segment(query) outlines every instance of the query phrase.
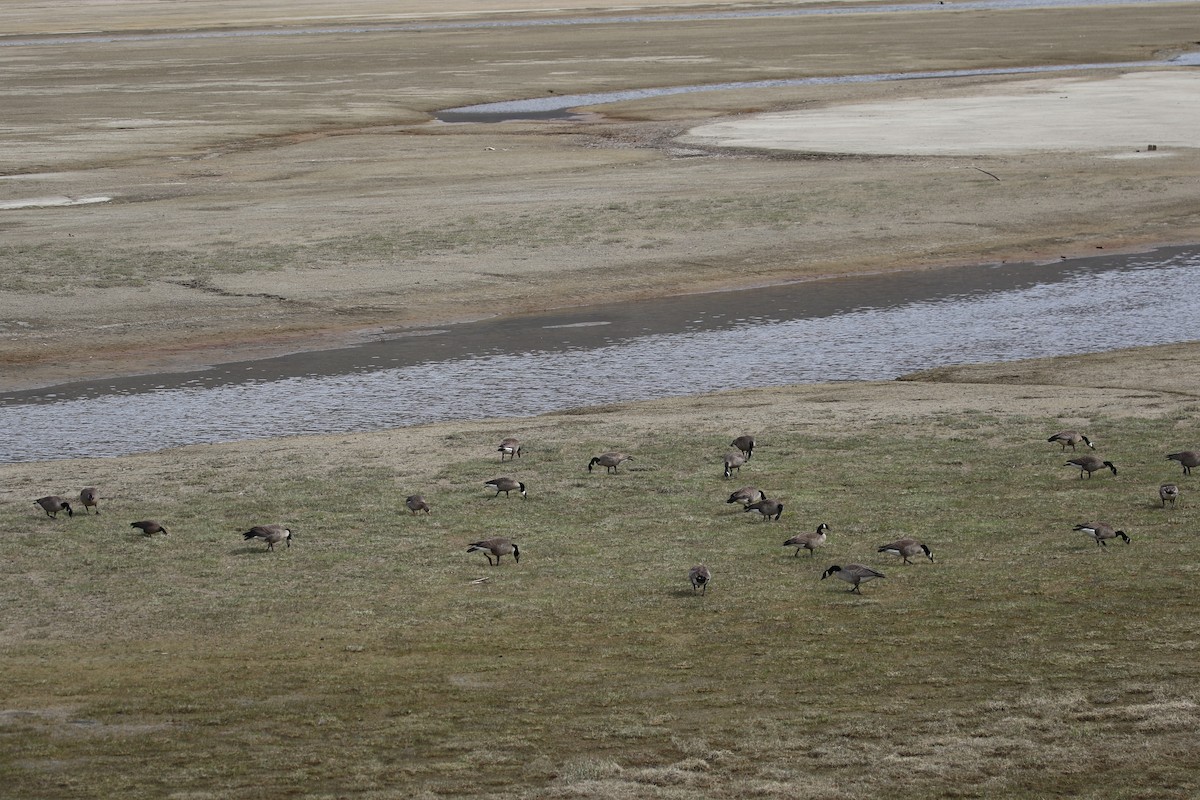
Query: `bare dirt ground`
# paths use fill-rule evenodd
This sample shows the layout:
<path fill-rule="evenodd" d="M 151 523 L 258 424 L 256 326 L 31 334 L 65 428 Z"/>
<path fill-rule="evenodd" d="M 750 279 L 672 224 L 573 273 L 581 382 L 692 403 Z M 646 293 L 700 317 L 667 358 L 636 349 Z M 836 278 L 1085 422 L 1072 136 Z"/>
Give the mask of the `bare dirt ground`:
<path fill-rule="evenodd" d="M 120 3 L 4 4 L 0 9 L 0 101 L 5 109 L 0 158 L 0 390 L 88 377 L 154 371 L 336 344 L 403 328 L 521 311 L 849 273 L 1004 260 L 1031 260 L 1200 240 L 1200 152 L 1180 133 L 1197 129 L 1195 104 L 1177 104 L 1154 133 L 1167 147 L 1148 157 L 1146 130 L 1119 126 L 1123 87 L 1135 83 L 1142 98 L 1175 98 L 1185 67 L 1166 80 L 1101 70 L 1054 78 L 1014 76 L 706 93 L 615 104 L 584 121 L 448 125 L 432 121 L 432 112 L 455 105 L 562 93 L 792 77 L 980 67 L 1118 62 L 1161 58 L 1196 48 L 1196 3 L 1051 9 L 896 13 L 479 29 L 320 32 L 300 35 L 177 37 L 181 33 L 429 20 L 593 16 L 630 8 L 611 3 L 506 3 L 455 0 L 438 4 L 342 3 L 332 15 L 327 4 Z M 1025 138 L 1001 153 L 985 146 L 1000 134 L 980 116 L 974 141 L 957 131 L 953 147 L 897 156 L 875 146 L 779 150 L 681 138 L 699 126 L 759 112 L 819 112 L 829 139 L 840 135 L 850 113 L 920 109 L 940 102 L 938 117 L 952 122 L 954 107 L 1018 122 Z M 1094 139 L 1055 153 L 1042 146 L 1058 136 L 1043 107 L 1024 104 L 1033 90 L 1050 97 L 1060 86 L 1094 113 Z M 98 30 L 148 35 L 135 40 L 11 44 L 14 38 Z M 662 2 L 641 10 L 696 10 L 689 4 Z M 912 133 L 888 122 L 894 141 Z"/>

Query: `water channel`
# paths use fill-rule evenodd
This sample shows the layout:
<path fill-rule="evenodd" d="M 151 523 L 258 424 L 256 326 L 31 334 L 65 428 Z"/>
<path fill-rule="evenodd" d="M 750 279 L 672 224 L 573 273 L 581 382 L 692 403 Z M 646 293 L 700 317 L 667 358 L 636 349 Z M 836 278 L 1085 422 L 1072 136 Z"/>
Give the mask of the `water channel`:
<path fill-rule="evenodd" d="M 75 457 L 105 457 L 189 444 L 297 434 L 361 431 L 444 420 L 527 415 L 594 404 L 805 382 L 889 379 L 932 366 L 1079 353 L 1190 340 L 1197 332 L 1184 321 L 1200 318 L 1200 245 L 1129 256 L 1100 256 L 1045 265 L 1007 264 L 833 279 L 499 319 L 425 330 L 359 346 L 220 366 L 202 371 L 72 384 L 0 396 L 0 463 Z"/>

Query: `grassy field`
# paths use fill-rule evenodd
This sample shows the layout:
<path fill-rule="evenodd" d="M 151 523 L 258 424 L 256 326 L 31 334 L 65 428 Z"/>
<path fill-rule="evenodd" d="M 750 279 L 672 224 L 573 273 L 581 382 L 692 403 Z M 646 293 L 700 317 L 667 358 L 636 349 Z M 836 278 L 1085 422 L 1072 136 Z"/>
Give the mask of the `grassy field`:
<path fill-rule="evenodd" d="M 631 797 L 1192 797 L 1200 790 L 1197 724 L 1196 483 L 1163 455 L 1195 444 L 1200 393 L 1150 387 L 1130 365 L 1124 364 L 1128 389 L 911 382 L 751 391 L 511 420 L 440 425 L 363 435 L 197 447 L 127 458 L 0 466 L 4 679 L 0 686 L 0 787 L 20 798 Z M 1066 426 L 1082 426 L 1120 471 L 1081 481 L 1046 436 Z M 47 519 L 31 500 L 94 483 L 103 490 L 102 516 Z M 747 483 L 786 503 L 780 522 L 762 522 L 723 501 Z M 740 422 L 752 425 L 760 444 L 741 475 L 725 481 L 720 461 Z M 841 580 L 818 580 L 826 566 L 851 562 L 872 564 L 887 575 L 853 596 Z M 905 533 L 926 541 L 938 560 L 903 566 L 874 550 Z M 518 540 L 523 559 L 491 568 L 465 545 L 498 534 Z M 294 526 L 294 546 L 271 553 L 237 533 L 271 520 Z M 794 558 L 782 541 L 821 522 L 831 525 L 829 543 L 816 557 Z M 1101 549 L 1071 527 L 1094 518 L 1116 523 L 1133 539 Z M 616 447 L 636 456 L 615 475 L 586 472 L 589 457 Z M 526 481 L 530 498 L 493 498 L 482 482 L 505 473 Z M 500 466 L 495 442 L 512 433 L 526 440 L 525 457 Z M 150 516 L 166 522 L 171 535 L 147 540 L 127 525 Z M 714 575 L 706 596 L 691 592 L 686 571 L 703 561 Z M 1183 486 L 1182 507 L 1162 509 L 1155 492 L 1164 479 Z M 432 500 L 433 514 L 410 517 L 402 499 L 416 491 Z"/>

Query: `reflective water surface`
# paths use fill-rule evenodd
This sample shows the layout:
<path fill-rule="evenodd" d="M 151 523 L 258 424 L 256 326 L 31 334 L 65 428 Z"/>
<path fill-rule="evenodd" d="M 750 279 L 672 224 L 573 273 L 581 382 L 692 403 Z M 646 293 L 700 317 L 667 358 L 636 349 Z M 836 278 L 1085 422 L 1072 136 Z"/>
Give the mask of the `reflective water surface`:
<path fill-rule="evenodd" d="M 1190 340 L 1197 334 L 1188 321 L 1200 317 L 1200 245 L 1132 256 L 1105 256 L 1045 265 L 997 265 L 829 280 L 572 310 L 431 329 L 357 347 L 225 365 L 205 371 L 65 385 L 0 397 L 0 462 L 117 455 L 187 444 L 296 434 L 369 430 L 449 419 L 526 415 L 593 404 L 802 382 L 887 379 L 932 366 L 1077 353 Z"/>

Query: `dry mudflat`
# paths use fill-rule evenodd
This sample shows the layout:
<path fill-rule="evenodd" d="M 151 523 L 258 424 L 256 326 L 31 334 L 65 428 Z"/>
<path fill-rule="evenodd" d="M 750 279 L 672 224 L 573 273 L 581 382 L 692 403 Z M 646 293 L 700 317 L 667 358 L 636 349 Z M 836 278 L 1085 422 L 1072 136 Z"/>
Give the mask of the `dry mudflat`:
<path fill-rule="evenodd" d="M 607 105 L 585 119 L 479 125 L 436 123 L 436 110 L 470 103 L 612 89 L 919 70 L 1109 63 L 1161 59 L 1195 48 L 1195 3 L 978 11 L 945 8 L 869 14 L 486 28 L 384 29 L 397 23 L 576 18 L 616 13 L 748 8 L 741 5 L 457 2 L 395 5 L 366 2 L 319 3 L 6 3 L 1 10 L 0 93 L 6 124 L 0 159 L 0 388 L 27 387 L 86 377 L 151 371 L 337 344 L 413 326 L 546 308 L 861 272 L 1008 260 L 1039 260 L 1200 240 L 1195 193 L 1200 161 L 1190 133 L 1197 129 L 1194 69 L 1079 70 L 1061 75 L 982 77 L 701 93 Z M 280 35 L 226 35 L 267 30 Z"/>

